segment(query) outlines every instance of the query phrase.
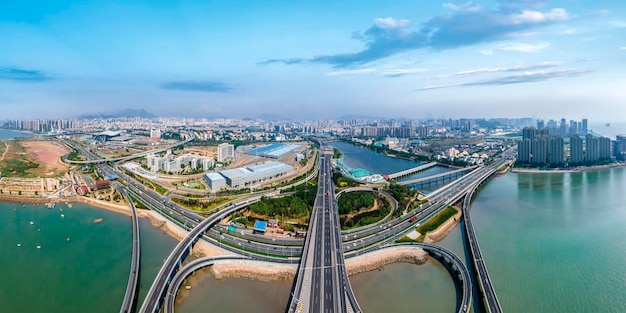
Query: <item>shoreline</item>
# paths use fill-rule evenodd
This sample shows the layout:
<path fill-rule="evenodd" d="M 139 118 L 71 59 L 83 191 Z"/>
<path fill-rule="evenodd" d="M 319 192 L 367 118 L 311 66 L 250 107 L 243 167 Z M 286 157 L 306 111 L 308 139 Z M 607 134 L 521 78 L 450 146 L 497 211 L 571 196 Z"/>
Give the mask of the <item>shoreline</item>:
<path fill-rule="evenodd" d="M 422 264 L 428 260 L 428 255 L 422 249 L 399 247 L 386 251 L 378 251 L 346 260 L 346 270 L 349 276 L 376 270 L 381 270 L 387 265 L 400 262 L 418 264 Z M 242 278 L 263 281 L 294 280 L 298 266 L 291 265 L 269 264 L 259 267 L 258 262 L 242 262 L 222 264 L 208 272 L 216 279 L 229 278 Z M 0 201 L 7 201 L 19 203 L 78 202 L 86 204 L 102 209 L 126 215 L 131 216 L 130 206 L 117 204 L 85 197 L 77 196 L 65 198 L 53 198 L 33 197 L 0 195 Z M 162 217 L 159 213 L 149 210 L 137 209 L 138 218 L 147 218 L 152 225 L 178 241 L 185 237 L 188 232 Z M 194 247 L 192 253 L 194 257 L 213 256 L 229 254 L 231 253 L 201 239 Z M 452 220 L 452 218 L 438 228 L 435 232 Z M 454 223 L 451 228 L 459 223 Z"/>
<path fill-rule="evenodd" d="M 455 207 L 457 209 L 457 213 L 449 218 L 444 222 L 438 226 L 435 230 L 428 232 L 424 235 L 424 243 L 435 243 L 440 241 L 446 238 L 447 236 L 460 222 L 462 214 L 462 210 Z"/>
<path fill-rule="evenodd" d="M 550 169 L 516 168 L 511 168 L 511 172 L 516 173 L 548 173 L 552 174 L 557 173 L 577 173 L 582 172 L 597 171 L 615 168 L 625 167 L 626 163 L 615 163 L 613 164 L 581 167 L 569 169 Z"/>

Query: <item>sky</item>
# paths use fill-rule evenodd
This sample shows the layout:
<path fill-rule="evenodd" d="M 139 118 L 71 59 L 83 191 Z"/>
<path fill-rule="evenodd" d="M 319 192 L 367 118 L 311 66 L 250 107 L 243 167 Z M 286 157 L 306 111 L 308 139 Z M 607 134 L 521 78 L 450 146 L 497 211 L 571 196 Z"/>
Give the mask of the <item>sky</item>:
<path fill-rule="evenodd" d="M 131 0 L 121 1 L 3 0 L 0 14 L 0 118 L 60 118 L 92 113 L 141 108 L 158 115 L 180 117 L 271 117 L 297 119 L 315 119 L 362 116 L 400 118 L 449 117 L 453 118 L 528 117 L 579 119 L 583 117 L 598 121 L 626 121 L 626 1 L 546 0 L 438 1 L 401 0 L 387 1 L 257 1 Z"/>

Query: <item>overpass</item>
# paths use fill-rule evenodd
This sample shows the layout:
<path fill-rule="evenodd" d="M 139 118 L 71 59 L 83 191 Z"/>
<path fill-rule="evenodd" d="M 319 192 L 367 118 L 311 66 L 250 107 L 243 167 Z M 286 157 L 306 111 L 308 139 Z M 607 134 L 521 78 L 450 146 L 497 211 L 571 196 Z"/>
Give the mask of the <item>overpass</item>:
<path fill-rule="evenodd" d="M 467 269 L 462 260 L 457 257 L 454 253 L 438 245 L 423 243 L 402 243 L 389 246 L 391 247 L 419 247 L 428 253 L 432 257 L 436 259 L 446 267 L 455 282 L 455 286 L 460 290 L 461 298 L 457 310 L 458 313 L 466 313 L 470 311 L 472 300 L 472 286 L 470 273 Z M 460 281 L 460 285 L 456 283 Z"/>
<path fill-rule="evenodd" d="M 424 164 L 416 167 L 401 171 L 395 173 L 389 174 L 384 177 L 388 179 L 389 180 L 394 180 L 398 178 L 410 175 L 430 168 L 435 166 L 439 163 L 435 162 L 431 162 L 431 163 Z"/>
<path fill-rule="evenodd" d="M 135 154 L 129 156 L 113 158 L 101 159 L 89 158 L 89 160 L 80 161 L 70 160 L 63 157 L 63 161 L 70 164 L 94 164 L 110 162 L 127 161 L 133 159 L 144 157 L 151 154 L 160 153 L 181 145 L 184 145 L 194 140 L 195 138 L 192 134 L 191 137 L 185 140 L 164 148 L 146 151 Z M 67 144 L 72 148 L 76 149 L 73 145 Z M 84 153 L 84 149 L 77 149 L 78 150 Z"/>
<path fill-rule="evenodd" d="M 468 167 L 455 170 L 430 176 L 403 181 L 396 182 L 400 185 L 415 185 L 435 182 L 440 180 L 444 180 L 451 177 L 461 175 L 465 172 L 467 172 L 477 168 L 479 166 L 475 165 L 475 166 Z"/>
<path fill-rule="evenodd" d="M 176 274 L 171 281 L 169 291 L 166 295 L 164 305 L 164 313 L 174 313 L 175 300 L 178 292 L 185 279 L 199 269 L 219 263 L 243 260 L 249 260 L 248 258 L 240 256 L 225 255 L 223 256 L 216 256 L 199 258 L 189 263 Z"/>
<path fill-rule="evenodd" d="M 296 312 L 361 312 L 352 291 L 345 269 L 343 250 L 341 243 L 341 239 L 338 214 L 334 194 L 334 186 L 332 182 L 332 167 L 330 163 L 332 156 L 332 150 L 323 152 L 320 156 L 320 170 L 318 178 L 318 189 L 305 243 L 293 291 L 287 311 L 291 313 Z"/>
<path fill-rule="evenodd" d="M 114 187 L 120 191 L 129 203 L 132 214 L 132 244 L 131 267 L 127 287 L 122 305 L 120 309 L 120 313 L 126 313 L 133 312 L 137 299 L 139 271 L 140 269 L 140 244 L 139 227 L 136 209 L 132 200 L 125 189 L 116 182 Z"/>
<path fill-rule="evenodd" d="M 496 163 L 496 167 L 492 166 L 486 174 L 479 179 L 469 193 L 465 197 L 462 207 L 467 245 L 470 249 L 470 255 L 473 261 L 474 268 L 485 303 L 488 313 L 501 313 L 502 311 L 501 307 L 493 286 L 476 237 L 469 212 L 472 197 L 477 188 L 492 174 L 496 171 L 500 164 L 501 163 Z"/>

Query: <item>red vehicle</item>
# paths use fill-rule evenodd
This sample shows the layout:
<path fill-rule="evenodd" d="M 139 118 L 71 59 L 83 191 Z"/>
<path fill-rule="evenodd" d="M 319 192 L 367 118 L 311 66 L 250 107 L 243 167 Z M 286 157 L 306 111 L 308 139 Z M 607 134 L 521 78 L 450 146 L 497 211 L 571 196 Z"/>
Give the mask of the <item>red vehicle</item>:
<path fill-rule="evenodd" d="M 414 222 L 415 221 L 417 217 L 416 216 L 412 216 L 414 217 L 411 217 L 409 221 L 412 222 Z"/>

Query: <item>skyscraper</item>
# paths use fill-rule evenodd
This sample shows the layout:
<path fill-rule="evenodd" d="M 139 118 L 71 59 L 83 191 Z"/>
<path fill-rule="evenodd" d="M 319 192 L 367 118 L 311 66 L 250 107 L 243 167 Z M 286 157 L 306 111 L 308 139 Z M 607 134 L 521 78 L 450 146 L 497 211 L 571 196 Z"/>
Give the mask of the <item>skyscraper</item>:
<path fill-rule="evenodd" d="M 626 160 L 626 135 L 617 135 L 613 147 L 613 152 L 616 158 L 616 160 L 622 161 Z"/>
<path fill-rule="evenodd" d="M 585 161 L 588 162 L 595 162 L 599 160 L 599 138 L 597 138 L 591 135 L 592 134 L 587 134 L 585 144 L 586 144 L 585 153 Z"/>
<path fill-rule="evenodd" d="M 218 145 L 218 154 L 217 161 L 219 162 L 223 162 L 234 159 L 235 157 L 234 149 L 234 145 L 226 143 L 221 143 L 223 144 Z"/>
<path fill-rule="evenodd" d="M 582 119 L 582 132 L 583 134 L 587 134 L 588 132 L 588 120 L 586 119 Z"/>
<path fill-rule="evenodd" d="M 529 139 L 524 139 L 518 142 L 518 155 L 517 159 L 519 162 L 526 163 L 530 163 L 531 161 L 531 142 L 533 142 Z"/>
<path fill-rule="evenodd" d="M 532 140 L 532 158 L 531 162 L 534 164 L 543 164 L 548 163 L 548 159 L 549 139 L 546 137 L 539 137 Z"/>
<path fill-rule="evenodd" d="M 562 137 L 558 136 L 557 136 L 550 139 L 549 156 L 548 160 L 550 164 L 557 165 L 563 164 L 564 160 L 564 141 Z"/>
<path fill-rule="evenodd" d="M 534 127 L 524 127 L 522 130 L 523 139 L 533 139 L 535 138 L 536 128 Z"/>
<path fill-rule="evenodd" d="M 599 143 L 599 160 L 607 160 L 611 158 L 611 142 L 610 138 L 604 137 L 600 137 L 599 139 L 598 137 Z"/>
<path fill-rule="evenodd" d="M 570 164 L 580 164 L 584 162 L 583 151 L 583 141 L 582 139 L 578 134 L 574 135 L 570 138 Z"/>

